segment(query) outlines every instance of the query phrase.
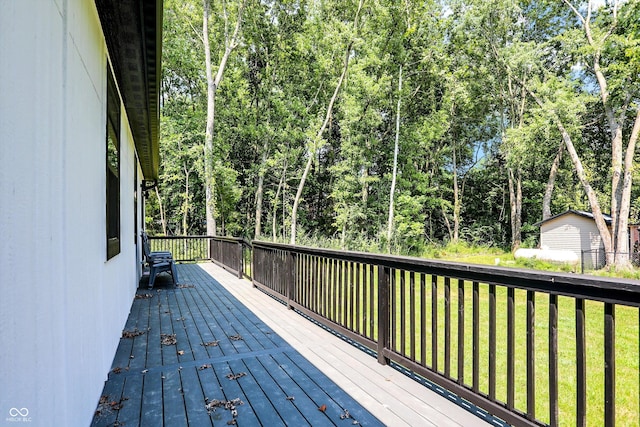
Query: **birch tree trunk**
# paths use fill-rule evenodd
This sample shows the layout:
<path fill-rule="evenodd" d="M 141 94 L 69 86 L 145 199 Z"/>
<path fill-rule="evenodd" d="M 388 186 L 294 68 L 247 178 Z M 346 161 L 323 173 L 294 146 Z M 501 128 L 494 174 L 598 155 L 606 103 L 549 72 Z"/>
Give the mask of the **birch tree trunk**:
<path fill-rule="evenodd" d="M 611 166 L 612 175 L 611 188 L 611 215 L 612 219 L 611 232 L 607 231 L 608 239 L 603 234 L 603 230 L 598 227 L 604 241 L 609 240 L 605 244 L 606 260 L 607 266 L 615 265 L 616 268 L 629 268 L 628 219 L 629 215 L 634 157 L 640 123 L 640 107 L 636 109 L 636 116 L 632 132 L 629 138 L 626 151 L 623 146 L 623 131 L 626 112 L 633 97 L 628 93 L 625 101 L 616 109 L 611 102 L 607 79 L 601 66 L 601 59 L 606 40 L 612 35 L 618 24 L 618 12 L 621 2 L 617 1 L 612 3 L 612 21 L 607 31 L 596 31 L 595 35 L 601 37 L 596 40 L 591 27 L 592 11 L 595 6 L 592 2 L 588 2 L 585 16 L 568 0 L 564 0 L 581 22 L 587 43 L 593 50 L 593 58 L 592 69 L 599 87 L 601 99 L 611 136 L 612 153 Z"/>
<path fill-rule="evenodd" d="M 316 151 L 320 148 L 318 146 L 321 142 L 324 133 L 330 120 L 334 104 L 336 100 L 346 75 L 348 68 L 351 51 L 353 44 L 352 40 L 348 45 L 346 51 L 343 69 L 334 91 L 326 110 L 325 118 L 313 141 L 312 140 L 307 162 L 300 181 L 298 187 L 294 200 L 291 217 L 291 227 L 290 244 L 296 244 L 297 220 L 297 213 L 305 183 L 314 160 Z M 364 0 L 360 0 L 359 5 L 354 20 L 354 28 L 357 28 L 358 18 L 364 2 Z"/>
<path fill-rule="evenodd" d="M 183 204 L 182 213 L 182 235 L 187 237 L 188 233 L 188 223 L 189 201 L 189 182 L 190 172 L 187 167 L 186 163 L 184 162 L 183 167 L 185 175 L 185 199 Z"/>
<path fill-rule="evenodd" d="M 519 169 L 515 175 L 512 168 L 508 168 L 508 182 L 510 201 L 511 221 L 512 243 L 512 251 L 514 251 L 520 247 L 521 241 L 521 229 L 522 193 L 521 174 Z"/>
<path fill-rule="evenodd" d="M 277 237 L 277 218 L 278 204 L 281 191 L 285 191 L 283 189 L 286 183 L 286 175 L 288 162 L 287 162 L 286 158 L 284 159 L 282 173 L 279 181 L 276 193 L 273 199 L 272 208 L 272 241 L 276 243 Z M 283 210 L 282 215 L 284 219 L 285 214 L 284 201 L 283 199 Z M 284 224 L 283 227 L 284 230 Z"/>
<path fill-rule="evenodd" d="M 263 149 L 260 168 L 258 174 L 258 180 L 255 197 L 256 201 L 255 215 L 255 219 L 254 238 L 259 239 L 261 235 L 261 223 L 263 207 L 263 194 L 264 178 L 267 166 L 268 152 L 268 142 L 265 138 L 265 141 L 263 145 Z"/>
<path fill-rule="evenodd" d="M 167 226 L 165 213 L 164 209 L 158 188 L 156 185 L 155 190 L 155 191 L 157 198 L 159 207 L 159 211 L 161 220 L 161 224 L 164 236 L 167 236 Z"/>
<path fill-rule="evenodd" d="M 596 193 L 591 185 L 578 154 L 573 143 L 571 136 L 564 126 L 562 121 L 555 111 L 550 111 L 553 120 L 560 133 L 579 180 L 580 181 L 587 196 L 597 228 L 601 237 L 604 248 L 607 267 L 613 265 L 615 259 L 614 254 L 613 238 L 604 219 Z M 545 109 L 543 101 L 527 86 L 527 92 L 541 108 Z"/>
<path fill-rule="evenodd" d="M 459 240 L 460 214 L 461 206 L 460 194 L 458 182 L 457 163 L 455 144 L 454 141 L 453 150 L 453 195 L 454 199 L 453 208 L 453 227 L 452 242 L 456 244 Z"/>
<path fill-rule="evenodd" d="M 231 36 L 227 33 L 228 19 L 225 1 L 223 6 L 225 25 L 225 50 L 215 75 L 213 75 L 209 37 L 209 24 L 210 4 L 209 0 L 203 0 L 204 11 L 203 16 L 203 41 L 205 53 L 205 60 L 207 84 L 207 115 L 204 150 L 205 168 L 206 217 L 207 229 L 207 235 L 212 236 L 217 235 L 216 217 L 216 205 L 214 163 L 214 153 L 213 140 L 215 117 L 215 96 L 223 76 L 228 59 L 233 50 L 237 47 L 239 31 L 241 27 L 245 1 L 241 2 L 235 27 Z"/>
<path fill-rule="evenodd" d="M 555 181 L 562 157 L 564 150 L 565 142 L 561 141 L 556 155 L 550 169 L 549 176 L 546 186 L 545 191 L 543 198 L 542 215 L 542 220 L 544 221 L 552 216 L 551 211 L 551 203 Z"/>
<path fill-rule="evenodd" d="M 390 191 L 390 201 L 388 214 L 387 245 L 388 253 L 391 253 L 391 241 L 393 233 L 394 215 L 394 199 L 397 176 L 397 168 L 399 148 L 400 113 L 401 107 L 402 76 L 402 64 L 399 69 L 398 86 L 398 94 L 395 135 L 394 150 L 393 166 L 392 179 Z"/>

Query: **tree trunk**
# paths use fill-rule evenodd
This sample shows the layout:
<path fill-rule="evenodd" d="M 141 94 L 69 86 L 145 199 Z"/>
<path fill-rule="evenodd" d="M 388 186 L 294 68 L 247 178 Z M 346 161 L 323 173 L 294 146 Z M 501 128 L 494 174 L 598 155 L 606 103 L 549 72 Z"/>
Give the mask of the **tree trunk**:
<path fill-rule="evenodd" d="M 369 193 L 369 181 L 368 183 L 369 172 L 368 168 L 365 167 L 363 170 L 362 177 L 362 187 L 361 198 L 363 207 L 366 209 L 368 203 Z"/>
<path fill-rule="evenodd" d="M 299 184 L 294 200 L 291 217 L 291 229 L 290 244 L 296 244 L 297 212 L 306 180 L 314 158 L 316 150 L 320 148 L 318 145 L 321 141 L 322 137 L 331 117 L 333 106 L 336 100 L 347 72 L 353 44 L 353 40 L 347 46 L 344 64 L 341 75 L 328 105 L 324 121 L 322 125 L 318 131 L 310 148 L 309 157 Z M 364 0 L 360 0 L 359 5 L 354 20 L 354 27 L 357 29 L 358 18 L 364 2 Z"/>
<path fill-rule="evenodd" d="M 212 236 L 216 236 L 215 209 L 214 183 L 213 172 L 213 137 L 215 114 L 215 98 L 216 88 L 213 77 L 211 62 L 211 58 L 208 27 L 209 15 L 209 0 L 203 0 L 204 11 L 203 16 L 203 41 L 205 52 L 205 60 L 207 84 L 207 116 L 205 137 L 204 152 L 205 185 L 206 201 L 206 219 L 207 235 Z"/>
<path fill-rule="evenodd" d="M 203 41 L 205 52 L 205 60 L 207 84 L 207 117 L 204 148 L 205 172 L 206 212 L 207 235 L 214 236 L 217 234 L 216 219 L 216 197 L 215 193 L 214 158 L 213 136 L 215 119 L 215 99 L 216 93 L 222 79 L 226 64 L 231 53 L 237 45 L 237 39 L 241 25 L 245 1 L 243 1 L 239 9 L 237 21 L 233 34 L 230 38 L 225 30 L 225 51 L 222 57 L 215 76 L 213 77 L 208 27 L 210 8 L 209 0 L 203 0 L 204 13 L 203 14 Z M 224 12 L 225 24 L 228 19 L 225 7 Z"/>
<path fill-rule="evenodd" d="M 390 192 L 390 199 L 388 215 L 387 244 L 388 253 L 391 253 L 391 243 L 393 231 L 394 215 L 394 198 L 397 175 L 397 168 L 399 148 L 400 115 L 401 103 L 402 79 L 402 64 L 399 69 L 398 86 L 398 94 L 395 136 L 394 151 L 393 165 L 392 180 Z"/>
<path fill-rule="evenodd" d="M 613 240 L 603 216 L 595 190 L 591 186 L 588 178 L 570 135 L 566 129 L 563 123 L 555 111 L 551 111 L 553 120 L 561 134 L 564 143 L 577 175 L 588 198 L 594 219 L 603 243 L 605 253 L 606 265 L 611 267 L 615 260 L 613 249 Z M 527 87 L 527 92 L 541 108 L 545 109 L 544 103 L 534 92 Z"/>
<path fill-rule="evenodd" d="M 511 222 L 512 244 L 512 251 L 514 251 L 520 247 L 521 243 L 521 227 L 522 195 L 521 174 L 519 170 L 517 171 L 517 175 L 514 175 L 513 169 L 509 168 L 508 171 L 508 181 L 510 201 Z"/>
<path fill-rule="evenodd" d="M 190 173 L 185 163 L 183 166 L 185 174 L 185 199 L 183 204 L 182 227 L 182 235 L 187 237 L 188 233 L 188 223 L 189 201 L 189 177 Z"/>
<path fill-rule="evenodd" d="M 259 239 L 261 235 L 261 224 L 263 205 L 263 194 L 264 178 L 267 166 L 267 160 L 268 156 L 267 152 L 268 148 L 268 143 L 266 139 L 263 145 L 263 151 L 262 155 L 260 168 L 258 174 L 258 181 L 257 185 L 255 199 L 256 197 L 255 219 L 254 238 Z"/>
<path fill-rule="evenodd" d="M 287 163 L 285 159 L 283 170 L 277 189 L 272 206 L 272 241 L 276 243 L 277 237 L 277 207 L 280 193 L 285 183 L 285 177 L 286 175 Z M 283 218 L 284 216 L 284 200 L 283 202 Z"/>
<path fill-rule="evenodd" d="M 454 198 L 453 203 L 453 233 L 452 242 L 456 244 L 459 240 L 460 214 L 461 207 L 459 187 L 458 185 L 457 162 L 455 146 L 454 142 L 453 151 L 453 196 Z"/>
<path fill-rule="evenodd" d="M 547 184 L 546 183 L 545 193 L 543 198 L 542 215 L 542 220 L 546 220 L 552 216 L 551 211 L 551 203 L 555 180 L 558 172 L 565 145 L 564 141 L 561 141 L 558 150 L 551 167 Z"/>
<path fill-rule="evenodd" d="M 167 236 L 167 227 L 165 214 L 162 202 L 159 191 L 157 186 L 155 187 L 155 191 L 157 198 L 159 207 L 159 211 L 161 220 L 161 224 L 164 237 L 165 236 Z"/>
<path fill-rule="evenodd" d="M 453 235 L 449 220 L 446 212 L 444 208 L 442 209 L 443 217 L 444 221 L 448 232 L 450 241 L 453 239 Z"/>
<path fill-rule="evenodd" d="M 595 191 L 591 186 L 583 167 L 580 159 L 576 151 L 571 138 L 568 132 L 560 120 L 556 115 L 555 119 L 556 125 L 560 131 L 568 152 L 580 181 L 588 198 L 591 207 L 595 222 L 602 240 L 605 252 L 606 265 L 610 267 L 614 262 L 612 237 L 603 216 Z"/>
<path fill-rule="evenodd" d="M 618 233 L 616 238 L 618 250 L 615 261 L 616 265 L 626 267 L 629 262 L 629 255 L 630 251 L 628 233 L 628 220 L 630 212 L 631 193 L 634 162 L 635 149 L 640 132 L 640 108 L 639 106 L 625 155 L 622 191 L 619 207 L 620 206 Z"/>
<path fill-rule="evenodd" d="M 612 2 L 612 13 L 613 19 L 607 32 L 595 34 L 600 38 L 595 41 L 590 24 L 591 24 L 593 4 L 589 2 L 587 6 L 587 13 L 585 17 L 569 1 L 565 1 L 581 22 L 588 45 L 593 49 L 593 57 L 592 69 L 599 87 L 601 100 L 607 120 L 611 136 L 612 153 L 611 166 L 612 175 L 611 190 L 611 215 L 612 219 L 611 232 L 602 230 L 600 223 L 605 223 L 602 218 L 596 218 L 596 222 L 605 246 L 607 266 L 615 265 L 616 268 L 627 268 L 629 264 L 628 221 L 630 205 L 630 196 L 632 183 L 633 161 L 640 123 L 640 109 L 638 109 L 636 118 L 624 158 L 624 170 L 623 166 L 623 133 L 625 112 L 632 98 L 629 93 L 627 99 L 619 109 L 619 117 L 616 117 L 616 112 L 611 103 L 607 79 L 601 67 L 601 58 L 605 41 L 613 34 L 618 22 L 618 8 L 622 2 Z"/>

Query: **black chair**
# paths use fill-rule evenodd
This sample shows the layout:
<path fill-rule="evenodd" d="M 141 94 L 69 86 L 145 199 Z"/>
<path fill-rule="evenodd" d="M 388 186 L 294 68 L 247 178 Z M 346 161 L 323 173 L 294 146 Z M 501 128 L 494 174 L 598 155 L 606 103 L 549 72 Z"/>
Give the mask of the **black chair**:
<path fill-rule="evenodd" d="M 162 251 L 160 252 L 152 252 L 150 249 L 150 243 L 148 237 L 145 232 L 142 232 L 142 237 L 143 249 L 145 261 L 149 268 L 149 281 L 148 288 L 152 289 L 158 274 L 165 272 L 170 273 L 172 277 L 174 286 L 178 281 L 178 277 L 173 257 L 171 252 Z"/>

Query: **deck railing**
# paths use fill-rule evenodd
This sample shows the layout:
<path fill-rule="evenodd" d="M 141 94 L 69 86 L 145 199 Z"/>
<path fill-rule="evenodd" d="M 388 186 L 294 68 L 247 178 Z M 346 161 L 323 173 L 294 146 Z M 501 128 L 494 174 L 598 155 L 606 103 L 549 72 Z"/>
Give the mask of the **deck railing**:
<path fill-rule="evenodd" d="M 181 262 L 188 262 L 206 260 L 211 258 L 209 251 L 209 241 L 210 237 L 206 236 L 149 236 L 150 243 L 152 252 L 159 251 L 168 251 L 172 253 L 174 260 Z"/>
<path fill-rule="evenodd" d="M 212 261 L 220 265 L 224 268 L 234 273 L 240 278 L 247 277 L 251 280 L 251 243 L 241 238 L 227 237 L 212 237 L 210 243 L 210 252 Z"/>
<path fill-rule="evenodd" d="M 620 425 L 638 425 L 638 361 L 640 286 L 632 281 L 425 260 L 414 258 L 329 250 L 253 241 L 253 283 L 303 313 L 377 352 L 379 363 L 394 362 L 443 387 L 492 414 L 516 426 L 563 425 L 595 425 L 614 426 L 618 413 Z M 616 360 L 636 360 L 617 367 Z M 616 329 L 616 315 L 623 326 Z M 616 408 L 616 401 L 625 402 L 623 407 Z M 616 336 L 622 338 L 616 346 Z"/>

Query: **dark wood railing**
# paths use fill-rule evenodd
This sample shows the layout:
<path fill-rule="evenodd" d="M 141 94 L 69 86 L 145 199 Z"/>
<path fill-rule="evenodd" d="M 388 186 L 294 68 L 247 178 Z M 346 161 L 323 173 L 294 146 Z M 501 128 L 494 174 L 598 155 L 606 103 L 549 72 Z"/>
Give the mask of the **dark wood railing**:
<path fill-rule="evenodd" d="M 235 274 L 240 278 L 246 277 L 251 278 L 251 270 L 250 266 L 251 252 L 251 244 L 242 238 L 226 237 L 212 237 L 210 243 L 210 252 L 212 261 Z"/>
<path fill-rule="evenodd" d="M 616 379 L 630 380 L 633 408 L 619 408 L 621 425 L 638 424 L 638 361 L 640 286 L 633 281 L 434 261 L 424 259 L 318 249 L 253 241 L 253 284 L 303 313 L 377 352 L 379 363 L 394 362 L 443 387 L 501 419 L 516 426 L 563 425 L 586 426 L 588 416 L 590 425 L 615 426 L 616 400 L 627 401 L 627 396 L 616 395 Z M 616 351 L 636 362 L 620 371 L 616 369 Z M 625 332 L 631 327 L 631 346 L 616 346 L 616 335 Z M 617 313 L 625 322 L 622 328 L 615 327 Z M 240 247 L 239 241 L 229 241 L 224 244 Z M 628 420 L 628 411 L 636 414 L 633 422 Z"/>
<path fill-rule="evenodd" d="M 207 260 L 211 258 L 209 251 L 209 241 L 210 237 L 206 236 L 149 236 L 150 243 L 152 252 L 159 251 L 168 251 L 172 253 L 174 260 L 181 262 L 187 262 Z"/>

